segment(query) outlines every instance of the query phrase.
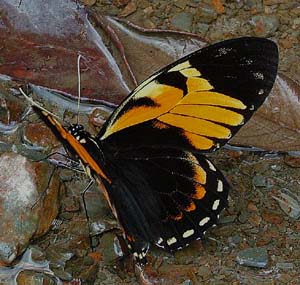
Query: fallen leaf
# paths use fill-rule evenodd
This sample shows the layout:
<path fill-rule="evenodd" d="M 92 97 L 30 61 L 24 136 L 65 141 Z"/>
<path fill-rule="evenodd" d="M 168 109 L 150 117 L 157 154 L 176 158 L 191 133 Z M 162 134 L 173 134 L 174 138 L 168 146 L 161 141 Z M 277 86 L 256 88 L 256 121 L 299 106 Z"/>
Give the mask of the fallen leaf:
<path fill-rule="evenodd" d="M 262 106 L 254 115 L 251 119 L 236 135 L 230 142 L 230 144 L 252 146 L 266 150 L 279 151 L 287 151 L 300 150 L 300 86 L 297 82 L 282 74 L 278 74 L 273 88 L 265 103 Z"/>
<path fill-rule="evenodd" d="M 83 56 L 82 65 L 81 84 L 84 88 L 82 92 L 83 98 L 87 97 L 92 100 L 99 99 L 108 102 L 118 104 L 129 91 L 126 79 L 121 73 L 115 58 L 111 54 L 104 44 L 101 37 L 95 31 L 88 19 L 85 9 L 78 9 L 77 4 L 72 1 L 50 2 L 45 11 L 44 1 L 26 0 L 18 6 L 14 5 L 12 1 L 0 1 L 0 74 L 7 75 L 17 79 L 38 85 L 62 91 L 66 96 L 75 100 L 77 96 L 77 57 L 79 53 Z"/>
<path fill-rule="evenodd" d="M 138 83 L 140 83 L 158 70 L 178 59 L 200 48 L 201 48 L 208 44 L 201 37 L 194 34 L 184 32 L 168 30 L 148 29 L 142 28 L 126 20 L 109 17 L 100 19 L 105 21 L 101 25 L 101 27 L 109 27 L 113 30 L 116 37 L 111 41 L 120 41 L 116 45 L 121 43 L 125 51 L 126 57 L 129 63 L 133 73 Z"/>

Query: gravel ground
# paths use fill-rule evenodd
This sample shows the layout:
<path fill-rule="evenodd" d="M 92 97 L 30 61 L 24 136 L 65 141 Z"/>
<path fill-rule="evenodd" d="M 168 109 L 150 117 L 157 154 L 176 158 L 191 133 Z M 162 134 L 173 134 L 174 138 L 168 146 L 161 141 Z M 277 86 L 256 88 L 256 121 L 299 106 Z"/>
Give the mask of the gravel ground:
<path fill-rule="evenodd" d="M 59 176 L 65 183 L 65 190 L 61 192 L 62 199 L 60 213 L 50 232 L 33 243 L 34 255 L 49 260 L 51 270 L 67 284 L 81 284 L 73 278 L 80 278 L 84 284 L 246 284 L 300 284 L 300 249 L 299 240 L 300 220 L 300 186 L 299 175 L 300 159 L 289 154 L 284 154 L 223 149 L 209 156 L 223 172 L 232 186 L 228 207 L 222 215 L 220 225 L 208 231 L 204 240 L 195 242 L 191 246 L 172 255 L 157 249 L 151 249 L 149 256 L 150 264 L 144 273 L 137 272 L 130 258 L 118 260 L 114 248 L 118 249 L 116 235 L 120 234 L 120 230 L 97 187 L 93 188 L 85 197 L 90 218 L 90 229 L 96 236 L 91 240 L 97 247 L 96 252 L 90 252 L 88 228 L 80 194 L 88 182 L 84 176 L 65 169 L 60 171 Z M 300 76 L 298 60 L 300 55 L 299 45 L 300 37 L 300 6 L 296 1 L 280 0 L 211 1 L 185 0 L 172 1 L 86 0 L 84 4 L 101 13 L 121 17 L 146 28 L 174 29 L 198 34 L 209 42 L 215 42 L 234 37 L 249 35 L 271 38 L 278 43 L 280 51 L 280 70 L 294 79 L 300 81 Z M 19 284 L 27 284 L 24 280 L 32 280 L 33 272 L 19 277 Z M 44 276 L 45 284 L 54 284 L 52 280 Z"/>

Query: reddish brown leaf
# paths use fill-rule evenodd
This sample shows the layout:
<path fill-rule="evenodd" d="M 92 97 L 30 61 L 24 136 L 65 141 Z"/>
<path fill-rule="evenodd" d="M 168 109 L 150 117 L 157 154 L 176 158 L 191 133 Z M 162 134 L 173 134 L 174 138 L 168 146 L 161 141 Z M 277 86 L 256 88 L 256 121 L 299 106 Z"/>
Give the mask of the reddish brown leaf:
<path fill-rule="evenodd" d="M 119 103 L 129 91 L 126 80 L 122 75 L 115 60 L 103 43 L 102 38 L 97 34 L 92 26 L 88 21 L 85 9 L 78 9 L 76 3 L 69 1 L 62 1 L 50 3 L 45 10 L 44 1 L 21 1 L 20 6 L 6 1 L 0 1 L 0 51 L 0 74 L 6 75 L 38 85 L 62 91 L 67 94 L 77 96 L 77 57 L 79 53 L 83 55 L 81 83 L 84 88 L 82 92 L 84 97 L 88 97 L 92 99 L 100 99 L 114 103 Z"/>

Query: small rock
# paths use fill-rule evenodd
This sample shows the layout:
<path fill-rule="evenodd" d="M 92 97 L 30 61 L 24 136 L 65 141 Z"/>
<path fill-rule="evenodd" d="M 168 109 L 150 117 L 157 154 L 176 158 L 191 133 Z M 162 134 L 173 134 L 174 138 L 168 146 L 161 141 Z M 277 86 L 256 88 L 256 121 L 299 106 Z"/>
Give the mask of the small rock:
<path fill-rule="evenodd" d="M 207 4 L 203 3 L 199 3 L 198 7 L 199 13 L 199 21 L 203 23 L 207 23 L 207 24 L 211 23 L 217 18 L 217 14 L 214 8 L 211 6 Z"/>
<path fill-rule="evenodd" d="M 293 47 L 294 41 L 289 38 L 286 38 L 279 41 L 279 42 L 282 47 L 286 49 L 289 49 Z"/>
<path fill-rule="evenodd" d="M 197 275 L 202 277 L 203 280 L 207 279 L 212 273 L 210 268 L 206 266 L 200 266 L 198 269 Z"/>
<path fill-rule="evenodd" d="M 207 33 L 209 29 L 209 25 L 205 23 L 197 23 L 196 29 L 196 33 L 197 32 L 201 34 L 205 34 Z"/>
<path fill-rule="evenodd" d="M 135 3 L 132 1 L 130 2 L 129 2 L 119 14 L 118 16 L 121 17 L 126 17 L 132 14 L 136 11 L 137 8 Z"/>
<path fill-rule="evenodd" d="M 275 225 L 278 225 L 282 223 L 283 221 L 283 217 L 277 213 L 275 213 L 270 211 L 266 211 L 262 213 L 262 217 L 266 222 L 271 223 Z"/>
<path fill-rule="evenodd" d="M 277 196 L 273 196 L 273 197 L 278 203 L 281 209 L 289 216 L 295 219 L 298 219 L 300 216 L 300 197 L 297 196 L 287 189 L 282 189 L 278 195 L 278 198 Z"/>
<path fill-rule="evenodd" d="M 181 9 L 185 9 L 185 8 L 187 4 L 187 0 L 176 0 L 178 1 L 174 1 L 174 5 L 177 7 Z"/>
<path fill-rule="evenodd" d="M 93 6 L 96 2 L 96 0 L 85 0 L 83 1 L 84 5 L 91 6 Z"/>
<path fill-rule="evenodd" d="M 185 285 L 193 285 L 193 284 L 192 280 L 188 279 L 184 281 L 180 284 Z"/>
<path fill-rule="evenodd" d="M 20 121 L 26 110 L 24 108 L 17 99 L 11 96 L 7 96 L 4 95 L 0 96 L 0 131 L 4 133 L 8 132 L 9 133 L 14 132 L 19 126 Z M 4 90 L 1 90 L 1 95 L 3 91 Z"/>
<path fill-rule="evenodd" d="M 300 157 L 298 156 L 285 156 L 284 160 L 285 164 L 293 168 L 299 168 L 300 166 Z"/>
<path fill-rule="evenodd" d="M 274 171 L 280 171 L 281 170 L 281 166 L 279 165 L 274 164 L 276 165 L 271 165 L 271 169 Z"/>
<path fill-rule="evenodd" d="M 288 270 L 292 270 L 294 268 L 294 264 L 293 263 L 285 262 L 278 262 L 276 265 L 277 268 L 279 269 Z"/>
<path fill-rule="evenodd" d="M 193 14 L 192 14 L 188 12 L 182 12 L 175 14 L 173 18 L 171 19 L 171 23 L 174 28 L 186 31 L 191 31 L 193 20 Z"/>
<path fill-rule="evenodd" d="M 228 216 L 221 216 L 220 221 L 219 219 L 219 224 L 227 224 L 234 223 L 236 221 L 237 217 L 237 215 L 232 215 Z"/>
<path fill-rule="evenodd" d="M 41 149 L 51 149 L 55 146 L 59 144 L 58 140 L 51 130 L 42 122 L 38 122 L 34 123 L 27 124 L 23 131 L 22 141 L 30 148 Z"/>
<path fill-rule="evenodd" d="M 252 224 L 254 226 L 258 227 L 260 224 L 262 220 L 261 216 L 256 214 L 254 214 L 250 216 L 249 220 L 250 224 Z"/>
<path fill-rule="evenodd" d="M 113 4 L 117 7 L 119 7 L 117 8 L 123 7 L 129 3 L 131 1 L 129 0 L 113 0 Z"/>
<path fill-rule="evenodd" d="M 0 156 L 0 214 L 1 218 L 0 223 L 1 230 L 0 235 L 0 260 L 6 263 L 11 263 L 27 246 L 30 240 L 41 236 L 49 229 L 58 212 L 58 197 L 59 183 L 57 178 L 54 174 L 49 185 L 49 175 L 51 175 L 47 164 L 42 162 L 32 162 L 23 156 L 13 153 L 5 153 Z M 48 193 L 44 196 L 46 189 Z"/>
<path fill-rule="evenodd" d="M 249 203 L 247 206 L 248 211 L 253 212 L 258 212 L 258 208 L 257 207 L 254 203 L 250 202 Z"/>
<path fill-rule="evenodd" d="M 279 21 L 277 17 L 272 15 L 256 15 L 258 16 L 253 16 L 250 22 L 254 27 L 254 31 L 257 36 L 262 36 L 266 37 L 273 36 L 279 27 Z"/>
<path fill-rule="evenodd" d="M 272 5 L 284 3 L 287 1 L 283 0 L 264 0 L 264 5 L 269 6 L 267 5 Z"/>
<path fill-rule="evenodd" d="M 241 236 L 237 235 L 235 235 L 233 236 L 228 238 L 228 240 L 231 246 L 236 246 L 242 242 L 242 240 Z"/>
<path fill-rule="evenodd" d="M 242 265 L 253 267 L 261 268 L 265 268 L 267 266 L 268 262 L 268 254 L 266 248 L 248 248 L 239 252 L 236 259 L 239 264 Z"/>
<path fill-rule="evenodd" d="M 110 263 L 118 257 L 118 256 L 115 251 L 114 243 L 115 239 L 115 234 L 111 232 L 107 232 L 102 235 L 100 245 L 101 248 L 100 249 L 102 254 L 103 260 L 106 264 L 108 264 Z"/>
<path fill-rule="evenodd" d="M 246 223 L 248 220 L 250 215 L 249 212 L 245 211 L 242 211 L 238 218 L 239 222 L 244 223 Z"/>
<path fill-rule="evenodd" d="M 223 14 L 225 11 L 225 9 L 221 1 L 219 0 L 211 0 L 212 3 L 215 9 L 218 14 Z"/>
<path fill-rule="evenodd" d="M 245 8 L 248 9 L 246 8 L 250 9 L 255 8 L 255 7 L 257 4 L 258 3 L 254 0 L 246 0 L 244 1 L 245 3 Z"/>
<path fill-rule="evenodd" d="M 266 177 L 259 175 L 257 175 L 253 177 L 252 182 L 255 187 L 266 187 L 267 185 L 267 181 Z"/>
<path fill-rule="evenodd" d="M 264 231 L 266 232 L 261 232 L 257 238 L 256 245 L 256 246 L 261 247 L 262 247 L 269 244 L 270 243 L 275 240 L 278 239 L 279 235 L 277 228 L 276 230 L 269 229 L 271 230 Z"/>

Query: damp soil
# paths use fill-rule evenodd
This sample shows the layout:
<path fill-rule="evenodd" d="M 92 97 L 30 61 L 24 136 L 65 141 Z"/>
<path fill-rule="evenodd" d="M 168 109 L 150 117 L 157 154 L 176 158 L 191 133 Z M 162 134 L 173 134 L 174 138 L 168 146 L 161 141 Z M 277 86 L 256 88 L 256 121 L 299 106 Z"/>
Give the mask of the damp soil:
<path fill-rule="evenodd" d="M 130 257 L 117 257 L 120 242 L 117 238 L 121 232 L 97 186 L 90 190 L 85 199 L 90 218 L 88 224 L 80 194 L 89 181 L 82 175 L 69 170 L 61 171 L 60 176 L 66 186 L 62 198 L 60 210 L 57 222 L 47 234 L 31 244 L 43 253 L 55 274 L 67 284 L 76 278 L 81 279 L 83 284 L 185 284 L 300 284 L 300 224 L 298 212 L 300 208 L 300 181 L 299 176 L 300 158 L 288 153 L 253 152 L 239 149 L 223 149 L 209 156 L 224 174 L 232 186 L 228 207 L 223 213 L 219 225 L 207 232 L 204 240 L 194 242 L 191 246 L 172 255 L 155 248 L 150 248 L 149 259 L 150 263 L 144 275 L 137 271 Z M 229 38 L 248 35 L 267 37 L 276 41 L 279 45 L 281 57 L 280 70 L 300 81 L 299 61 L 300 53 L 300 6 L 294 1 L 281 0 L 209 1 L 186 0 L 170 1 L 149 1 L 107 0 L 89 1 L 85 0 L 85 4 L 100 13 L 122 17 L 146 28 L 176 29 L 199 34 L 210 42 L 220 41 Z M 91 241 L 89 237 L 89 226 L 94 235 Z M 95 245 L 96 251 L 92 252 L 90 248 L 91 242 Z M 254 249 L 246 252 L 245 249 Z"/>

